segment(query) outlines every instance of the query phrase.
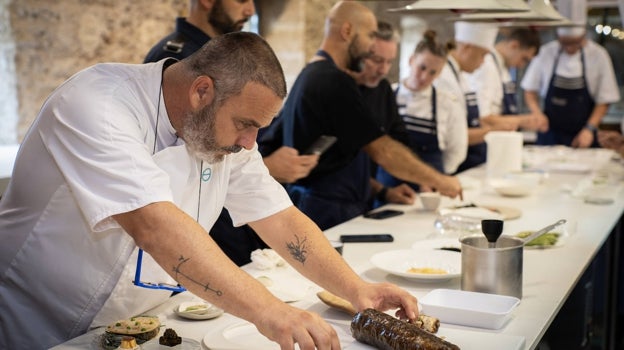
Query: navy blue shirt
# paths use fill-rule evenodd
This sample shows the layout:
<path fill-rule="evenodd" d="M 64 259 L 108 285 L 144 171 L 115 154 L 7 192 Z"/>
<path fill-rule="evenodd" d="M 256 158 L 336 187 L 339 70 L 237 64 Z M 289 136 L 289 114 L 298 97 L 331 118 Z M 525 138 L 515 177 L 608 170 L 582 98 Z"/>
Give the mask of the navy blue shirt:
<path fill-rule="evenodd" d="M 219 217 L 213 226 L 210 230 L 210 235 L 228 257 L 235 263 L 240 266 L 251 262 L 250 256 L 252 251 L 258 249 L 264 249 L 268 247 L 249 225 L 245 225 L 238 227 L 234 227 L 228 211 L 224 207 Z M 200 29 L 187 22 L 185 18 L 176 18 L 176 30 L 157 43 L 150 51 L 146 57 L 144 63 L 155 62 L 165 58 L 174 58 L 181 60 L 191 55 L 198 50 L 211 39 L 211 38 Z"/>
<path fill-rule="evenodd" d="M 175 31 L 166 36 L 151 49 L 145 58 L 144 63 L 161 61 L 161 59 L 170 57 L 180 60 L 189 56 L 198 50 L 212 38 L 200 29 L 189 23 L 182 17 L 176 18 L 176 27 Z"/>

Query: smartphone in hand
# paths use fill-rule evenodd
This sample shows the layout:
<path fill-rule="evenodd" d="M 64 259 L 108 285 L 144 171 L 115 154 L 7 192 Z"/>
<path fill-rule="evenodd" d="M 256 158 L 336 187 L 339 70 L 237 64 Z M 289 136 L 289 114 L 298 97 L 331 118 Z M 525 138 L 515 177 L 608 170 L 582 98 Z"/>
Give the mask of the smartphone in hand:
<path fill-rule="evenodd" d="M 318 139 L 314 141 L 312 145 L 311 145 L 305 150 L 303 154 L 308 155 L 316 154 L 321 155 L 331 147 L 337 140 L 336 136 L 325 135 L 321 135 Z"/>

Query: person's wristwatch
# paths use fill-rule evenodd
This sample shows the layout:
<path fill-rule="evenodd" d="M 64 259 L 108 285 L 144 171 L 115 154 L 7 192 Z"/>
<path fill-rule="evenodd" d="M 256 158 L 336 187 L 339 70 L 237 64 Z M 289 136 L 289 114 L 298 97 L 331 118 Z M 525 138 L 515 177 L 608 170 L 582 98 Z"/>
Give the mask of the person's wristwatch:
<path fill-rule="evenodd" d="M 378 193 L 377 191 L 376 198 L 378 200 L 384 202 L 386 201 L 386 195 L 388 191 L 388 188 L 384 186 Z"/>
<path fill-rule="evenodd" d="M 598 131 L 597 127 L 594 126 L 588 123 L 583 127 L 586 129 L 592 132 L 593 133 L 597 132 Z"/>

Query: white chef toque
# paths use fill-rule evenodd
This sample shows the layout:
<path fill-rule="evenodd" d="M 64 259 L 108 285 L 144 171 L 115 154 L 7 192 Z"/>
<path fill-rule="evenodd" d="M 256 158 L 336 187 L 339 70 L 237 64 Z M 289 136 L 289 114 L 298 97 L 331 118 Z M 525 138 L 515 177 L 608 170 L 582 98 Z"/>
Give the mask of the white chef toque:
<path fill-rule="evenodd" d="M 471 22 L 457 21 L 455 24 L 455 41 L 475 45 L 493 51 L 495 42 L 498 32 L 498 28 L 495 24 L 487 23 Z"/>
<path fill-rule="evenodd" d="M 568 27 L 558 27 L 556 31 L 557 31 L 557 35 L 560 37 L 575 37 L 573 38 L 581 37 L 585 36 L 586 32 L 585 26 L 572 26 Z"/>

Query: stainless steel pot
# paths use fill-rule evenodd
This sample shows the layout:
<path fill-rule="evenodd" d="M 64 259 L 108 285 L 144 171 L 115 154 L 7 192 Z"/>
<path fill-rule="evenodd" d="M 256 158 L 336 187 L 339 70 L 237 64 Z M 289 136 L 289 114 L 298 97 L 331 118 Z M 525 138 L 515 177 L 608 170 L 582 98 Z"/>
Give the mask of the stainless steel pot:
<path fill-rule="evenodd" d="M 469 236 L 461 239 L 462 246 L 461 251 L 462 267 L 461 278 L 461 290 L 512 296 L 522 299 L 523 265 L 523 240 L 509 236 L 502 236 L 497 239 L 495 248 L 488 248 L 488 240 L 483 236 Z"/>

